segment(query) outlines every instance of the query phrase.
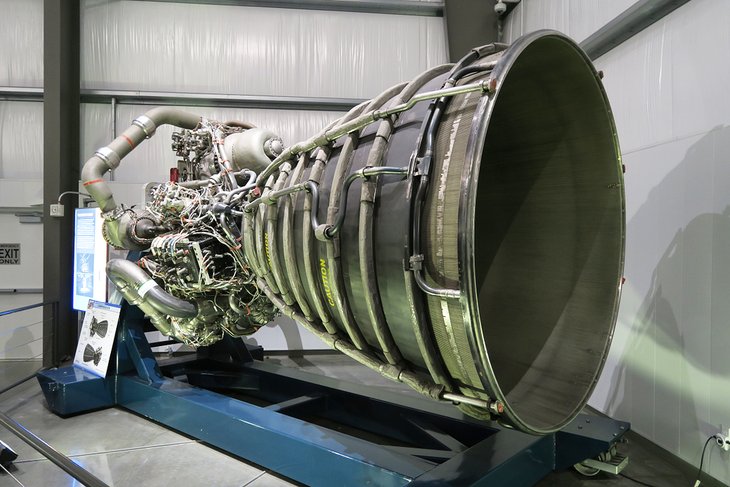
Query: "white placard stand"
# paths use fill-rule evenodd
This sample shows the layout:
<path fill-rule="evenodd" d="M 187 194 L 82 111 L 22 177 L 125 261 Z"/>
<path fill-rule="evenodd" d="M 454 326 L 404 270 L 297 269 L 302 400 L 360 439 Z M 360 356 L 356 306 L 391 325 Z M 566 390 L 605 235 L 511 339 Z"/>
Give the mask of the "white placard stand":
<path fill-rule="evenodd" d="M 102 377 L 106 376 L 107 371 L 116 333 L 117 326 L 121 309 L 119 305 L 111 304 L 93 300 L 89 300 L 87 310 L 83 322 L 74 360 L 74 365 L 88 371 L 93 374 Z"/>

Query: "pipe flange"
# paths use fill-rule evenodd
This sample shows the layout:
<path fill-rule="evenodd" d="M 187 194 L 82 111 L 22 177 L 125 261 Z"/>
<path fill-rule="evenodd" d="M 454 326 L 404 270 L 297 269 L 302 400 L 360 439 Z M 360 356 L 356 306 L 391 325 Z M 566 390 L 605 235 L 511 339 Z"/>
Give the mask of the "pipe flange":
<path fill-rule="evenodd" d="M 114 221 L 119 220 L 126 211 L 126 209 L 122 206 L 118 206 L 112 210 L 102 213 L 102 216 L 105 221 Z"/>
<path fill-rule="evenodd" d="M 315 238 L 319 241 L 325 242 L 332 239 L 331 234 L 331 226 L 327 224 L 319 224 L 314 230 Z"/>
<path fill-rule="evenodd" d="M 284 145 L 282 139 L 278 137 L 273 137 L 266 140 L 263 147 L 266 155 L 273 159 L 277 157 L 283 153 L 284 149 Z"/>
<path fill-rule="evenodd" d="M 146 138 L 150 138 L 154 133 L 156 129 L 156 124 L 152 119 L 145 115 L 142 115 L 133 120 L 132 124 L 140 128 L 145 134 Z"/>
<path fill-rule="evenodd" d="M 94 154 L 105 162 L 109 169 L 113 170 L 117 168 L 120 164 L 121 160 L 118 154 L 113 150 L 107 146 L 98 149 Z"/>
<path fill-rule="evenodd" d="M 102 226 L 102 235 L 103 239 L 107 242 L 107 244 L 117 250 L 126 250 L 125 248 L 121 246 L 114 242 L 109 234 L 108 229 L 106 224 L 106 220 Z"/>

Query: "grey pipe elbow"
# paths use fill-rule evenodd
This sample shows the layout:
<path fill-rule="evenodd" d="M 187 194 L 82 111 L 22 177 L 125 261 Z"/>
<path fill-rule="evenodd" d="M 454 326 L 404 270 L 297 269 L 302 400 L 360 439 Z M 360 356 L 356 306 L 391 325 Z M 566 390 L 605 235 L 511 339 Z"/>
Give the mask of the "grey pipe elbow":
<path fill-rule="evenodd" d="M 84 165 L 81 174 L 81 178 L 84 188 L 100 207 L 101 211 L 105 213 L 114 210 L 116 206 L 111 189 L 103 177 L 109 168 L 106 162 L 96 155 L 93 155 Z"/>
<path fill-rule="evenodd" d="M 187 129 L 193 129 L 202 121 L 200 116 L 176 109 L 168 107 L 157 107 L 145 113 L 145 116 L 152 120 L 156 126 L 168 124 Z"/>
<path fill-rule="evenodd" d="M 159 286 L 153 286 L 146 295 L 148 302 L 158 311 L 166 315 L 181 318 L 195 318 L 198 314 L 198 310 L 195 304 L 170 295 Z"/>
<path fill-rule="evenodd" d="M 138 302 L 140 307 L 145 311 L 143 304 L 151 306 L 154 310 L 162 314 L 178 318 L 195 318 L 198 313 L 197 305 L 173 296 L 165 291 L 142 269 L 133 262 L 121 259 L 112 259 L 107 263 L 106 270 L 107 274 L 114 284 L 123 289 L 123 295 L 129 300 L 130 290 L 136 295 L 134 301 Z"/>

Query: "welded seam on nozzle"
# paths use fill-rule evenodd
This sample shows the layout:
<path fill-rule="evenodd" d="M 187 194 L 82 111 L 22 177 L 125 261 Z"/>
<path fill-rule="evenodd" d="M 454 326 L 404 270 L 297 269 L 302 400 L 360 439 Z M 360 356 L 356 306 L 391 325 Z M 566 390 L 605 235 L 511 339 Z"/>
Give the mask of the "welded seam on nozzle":
<path fill-rule="evenodd" d="M 417 287 L 414 282 L 412 273 L 404 270 L 404 281 L 407 297 L 411 311 L 411 322 L 414 336 L 419 352 L 434 383 L 440 384 L 448 391 L 456 390 L 451 377 L 447 374 L 445 365 L 435 346 L 431 328 L 430 317 L 426 311 L 424 300 L 421 294 L 417 292 Z M 441 65 L 423 73 L 409 83 L 400 94 L 396 104 L 414 96 L 422 87 L 435 78 L 452 69 L 454 65 Z M 407 198 L 410 197 L 410 191 L 412 190 L 413 182 L 412 177 L 409 181 Z M 416 146 L 420 145 L 420 138 L 418 138 Z"/>
<path fill-rule="evenodd" d="M 412 236 L 409 261 L 410 269 L 413 273 L 415 281 L 420 289 L 427 294 L 444 298 L 459 299 L 461 294 L 459 289 L 438 288 L 431 285 L 426 281 L 424 273 L 423 256 L 420 247 L 421 228 L 420 230 L 421 211 L 429 182 L 431 163 L 434 151 L 435 138 L 442 116 L 453 97 L 442 97 L 431 104 L 420 140 L 421 145 L 417 157 L 417 174 L 414 174 L 416 189 L 416 194 L 412 204 L 409 218 Z M 459 80 L 466 76 L 491 70 L 494 66 L 495 62 L 484 65 L 476 65 L 461 67 L 455 66 L 444 85 L 449 88 L 454 87 Z"/>

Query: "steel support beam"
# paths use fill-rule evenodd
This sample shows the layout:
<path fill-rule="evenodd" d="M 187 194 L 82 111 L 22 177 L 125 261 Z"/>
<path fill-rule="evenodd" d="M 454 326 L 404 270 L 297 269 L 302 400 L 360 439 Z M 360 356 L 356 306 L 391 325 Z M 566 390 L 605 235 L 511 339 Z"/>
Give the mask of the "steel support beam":
<path fill-rule="evenodd" d="M 346 111 L 366 100 L 358 98 L 284 96 L 223 94 L 207 93 L 185 93 L 142 91 L 110 90 L 99 90 L 81 89 L 80 94 L 80 101 L 84 103 L 153 105 L 160 106 L 189 106 L 241 108 L 276 109 L 325 111 Z M 42 102 L 44 96 L 42 88 L 32 88 L 0 87 L 0 101 L 25 101 Z"/>
<path fill-rule="evenodd" d="M 580 47 L 589 55 L 590 59 L 594 60 L 621 44 L 689 1 L 690 0 L 640 0 L 612 20 L 581 43 Z"/>
<path fill-rule="evenodd" d="M 81 101 L 85 103 L 103 103 L 110 104 L 113 98 L 117 104 L 128 104 L 174 106 L 191 106 L 270 109 L 313 110 L 347 111 L 364 100 L 352 98 L 307 97 L 285 96 L 253 95 L 219 94 L 207 93 L 180 93 L 145 91 L 95 90 L 81 90 Z"/>
<path fill-rule="evenodd" d="M 202 4 L 285 8 L 304 10 L 342 11 L 349 12 L 424 16 L 443 16 L 443 2 L 436 1 L 430 2 L 415 0 L 143 0 L 149 1 Z"/>
<path fill-rule="evenodd" d="M 0 87 L 0 101 L 32 101 L 43 102 L 43 88 L 33 87 Z"/>
<path fill-rule="evenodd" d="M 75 0 L 45 0 L 44 5 L 44 119 L 43 133 L 44 155 L 43 185 L 44 203 L 43 257 L 43 289 L 45 302 L 58 302 L 56 321 L 51 306 L 44 309 L 44 335 L 43 358 L 45 366 L 57 364 L 62 356 L 73 355 L 77 337 L 77 314 L 71 309 L 73 273 L 73 201 L 62 218 L 50 218 L 49 205 L 56 202 L 61 192 L 78 190 L 80 153 L 79 106 L 80 66 L 79 62 L 80 32 L 79 2 Z"/>
<path fill-rule="evenodd" d="M 474 47 L 498 42 L 498 18 L 494 10 L 494 2 L 482 0 L 446 0 L 444 8 L 449 55 L 450 62 L 456 62 Z"/>

